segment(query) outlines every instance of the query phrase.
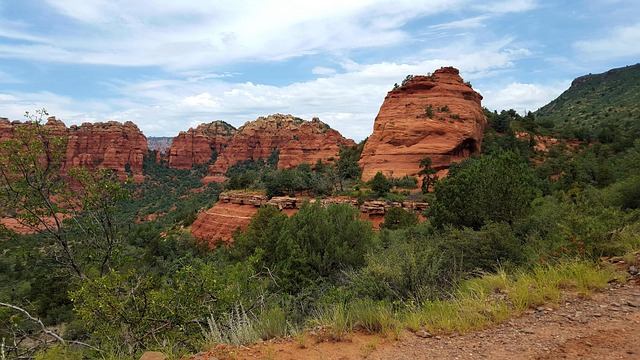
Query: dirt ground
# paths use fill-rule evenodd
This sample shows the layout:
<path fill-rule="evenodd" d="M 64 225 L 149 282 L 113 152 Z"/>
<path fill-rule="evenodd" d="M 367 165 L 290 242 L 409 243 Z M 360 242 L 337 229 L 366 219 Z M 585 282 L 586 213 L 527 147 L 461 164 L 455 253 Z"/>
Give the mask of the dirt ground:
<path fill-rule="evenodd" d="M 317 337 L 308 336 L 304 339 L 288 339 L 269 341 L 250 347 L 234 348 L 220 348 L 193 356 L 191 360 L 261 359 L 304 360 L 318 359 L 333 360 L 362 359 L 384 360 L 421 359 L 534 359 L 538 360 L 559 359 L 640 359 L 640 287 L 637 283 L 631 282 L 625 285 L 613 284 L 602 292 L 594 294 L 591 299 L 583 299 L 567 293 L 562 304 L 532 309 L 521 316 L 490 329 L 462 334 L 439 335 L 428 338 L 419 337 L 410 332 L 403 333 L 399 340 L 378 335 L 353 334 L 339 342 L 319 342 Z"/>

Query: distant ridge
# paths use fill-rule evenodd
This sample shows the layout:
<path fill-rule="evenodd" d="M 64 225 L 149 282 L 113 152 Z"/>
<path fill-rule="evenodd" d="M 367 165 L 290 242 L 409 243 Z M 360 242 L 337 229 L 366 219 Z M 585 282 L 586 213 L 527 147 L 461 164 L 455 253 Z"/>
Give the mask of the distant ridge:
<path fill-rule="evenodd" d="M 585 140 L 594 140 L 603 134 L 618 129 L 640 127 L 640 64 L 616 68 L 600 74 L 590 74 L 576 78 L 568 89 L 557 98 L 535 112 L 537 122 L 544 127 L 549 128 L 563 136 L 579 138 Z"/>
<path fill-rule="evenodd" d="M 172 143 L 173 137 L 147 137 L 147 141 L 149 149 L 149 150 L 153 151 L 156 150 L 160 152 L 160 153 L 164 153 L 171 145 Z"/>

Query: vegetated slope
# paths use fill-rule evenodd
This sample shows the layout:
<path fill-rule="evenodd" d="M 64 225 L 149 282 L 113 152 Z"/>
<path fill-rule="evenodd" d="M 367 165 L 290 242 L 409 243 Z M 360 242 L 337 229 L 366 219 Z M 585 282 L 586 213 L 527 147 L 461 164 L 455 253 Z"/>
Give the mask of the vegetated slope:
<path fill-rule="evenodd" d="M 601 74 L 590 74 L 576 78 L 572 83 L 570 88 L 563 93 L 559 97 L 535 112 L 537 122 L 544 127 L 551 128 L 560 135 L 585 140 L 594 140 L 607 141 L 619 129 L 625 128 L 634 131 L 640 131 L 640 103 L 637 98 L 640 93 L 640 64 L 613 69 Z"/>

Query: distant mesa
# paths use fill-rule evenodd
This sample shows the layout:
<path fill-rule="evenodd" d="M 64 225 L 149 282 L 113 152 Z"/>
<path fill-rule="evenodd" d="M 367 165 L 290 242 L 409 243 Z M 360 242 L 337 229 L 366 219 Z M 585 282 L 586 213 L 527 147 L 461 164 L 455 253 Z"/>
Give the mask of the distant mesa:
<path fill-rule="evenodd" d="M 410 176 L 417 177 L 419 170 L 419 160 L 427 156 L 431 157 L 433 166 L 443 176 L 452 162 L 458 162 L 480 151 L 487 120 L 483 113 L 481 105 L 482 96 L 459 76 L 459 71 L 452 67 L 444 67 L 435 71 L 432 75 L 408 77 L 405 82 L 388 93 L 374 122 L 374 130 L 364 147 L 359 165 L 363 168 L 362 180 L 367 181 L 379 171 L 395 177 Z"/>
<path fill-rule="evenodd" d="M 241 126 L 226 146 L 220 152 L 214 164 L 209 167 L 209 173 L 213 176 L 225 174 L 228 168 L 241 161 L 262 159 L 267 160 L 272 154 L 278 153 L 278 169 L 294 167 L 302 163 L 308 163 L 313 164 L 319 159 L 325 162 L 332 158 L 337 157 L 340 146 L 352 146 L 356 144 L 353 140 L 344 138 L 340 133 L 321 121 L 317 118 L 308 121 L 289 115 L 275 114 L 265 117 L 260 117 Z"/>

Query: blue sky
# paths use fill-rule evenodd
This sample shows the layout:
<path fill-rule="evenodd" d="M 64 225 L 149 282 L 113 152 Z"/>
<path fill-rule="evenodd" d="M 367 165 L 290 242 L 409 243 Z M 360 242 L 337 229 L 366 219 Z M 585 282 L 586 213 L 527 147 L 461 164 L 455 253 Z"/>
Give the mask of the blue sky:
<path fill-rule="evenodd" d="M 44 108 L 68 125 L 110 120 L 135 122 L 147 136 L 172 136 L 200 123 L 222 119 L 236 126 L 271 113 L 289 113 L 308 120 L 316 116 L 346 136 L 360 141 L 371 133 L 374 119 L 387 92 L 408 74 L 426 74 L 444 65 L 459 67 L 462 77 L 484 96 L 483 105 L 492 110 L 513 108 L 520 112 L 538 109 L 567 89 L 574 77 L 640 62 L 640 0 L 485 0 L 425 0 L 421 1 L 327 0 L 312 2 L 287 0 L 225 1 L 179 0 L 0 0 L 0 116 L 22 121 L 24 112 Z"/>

